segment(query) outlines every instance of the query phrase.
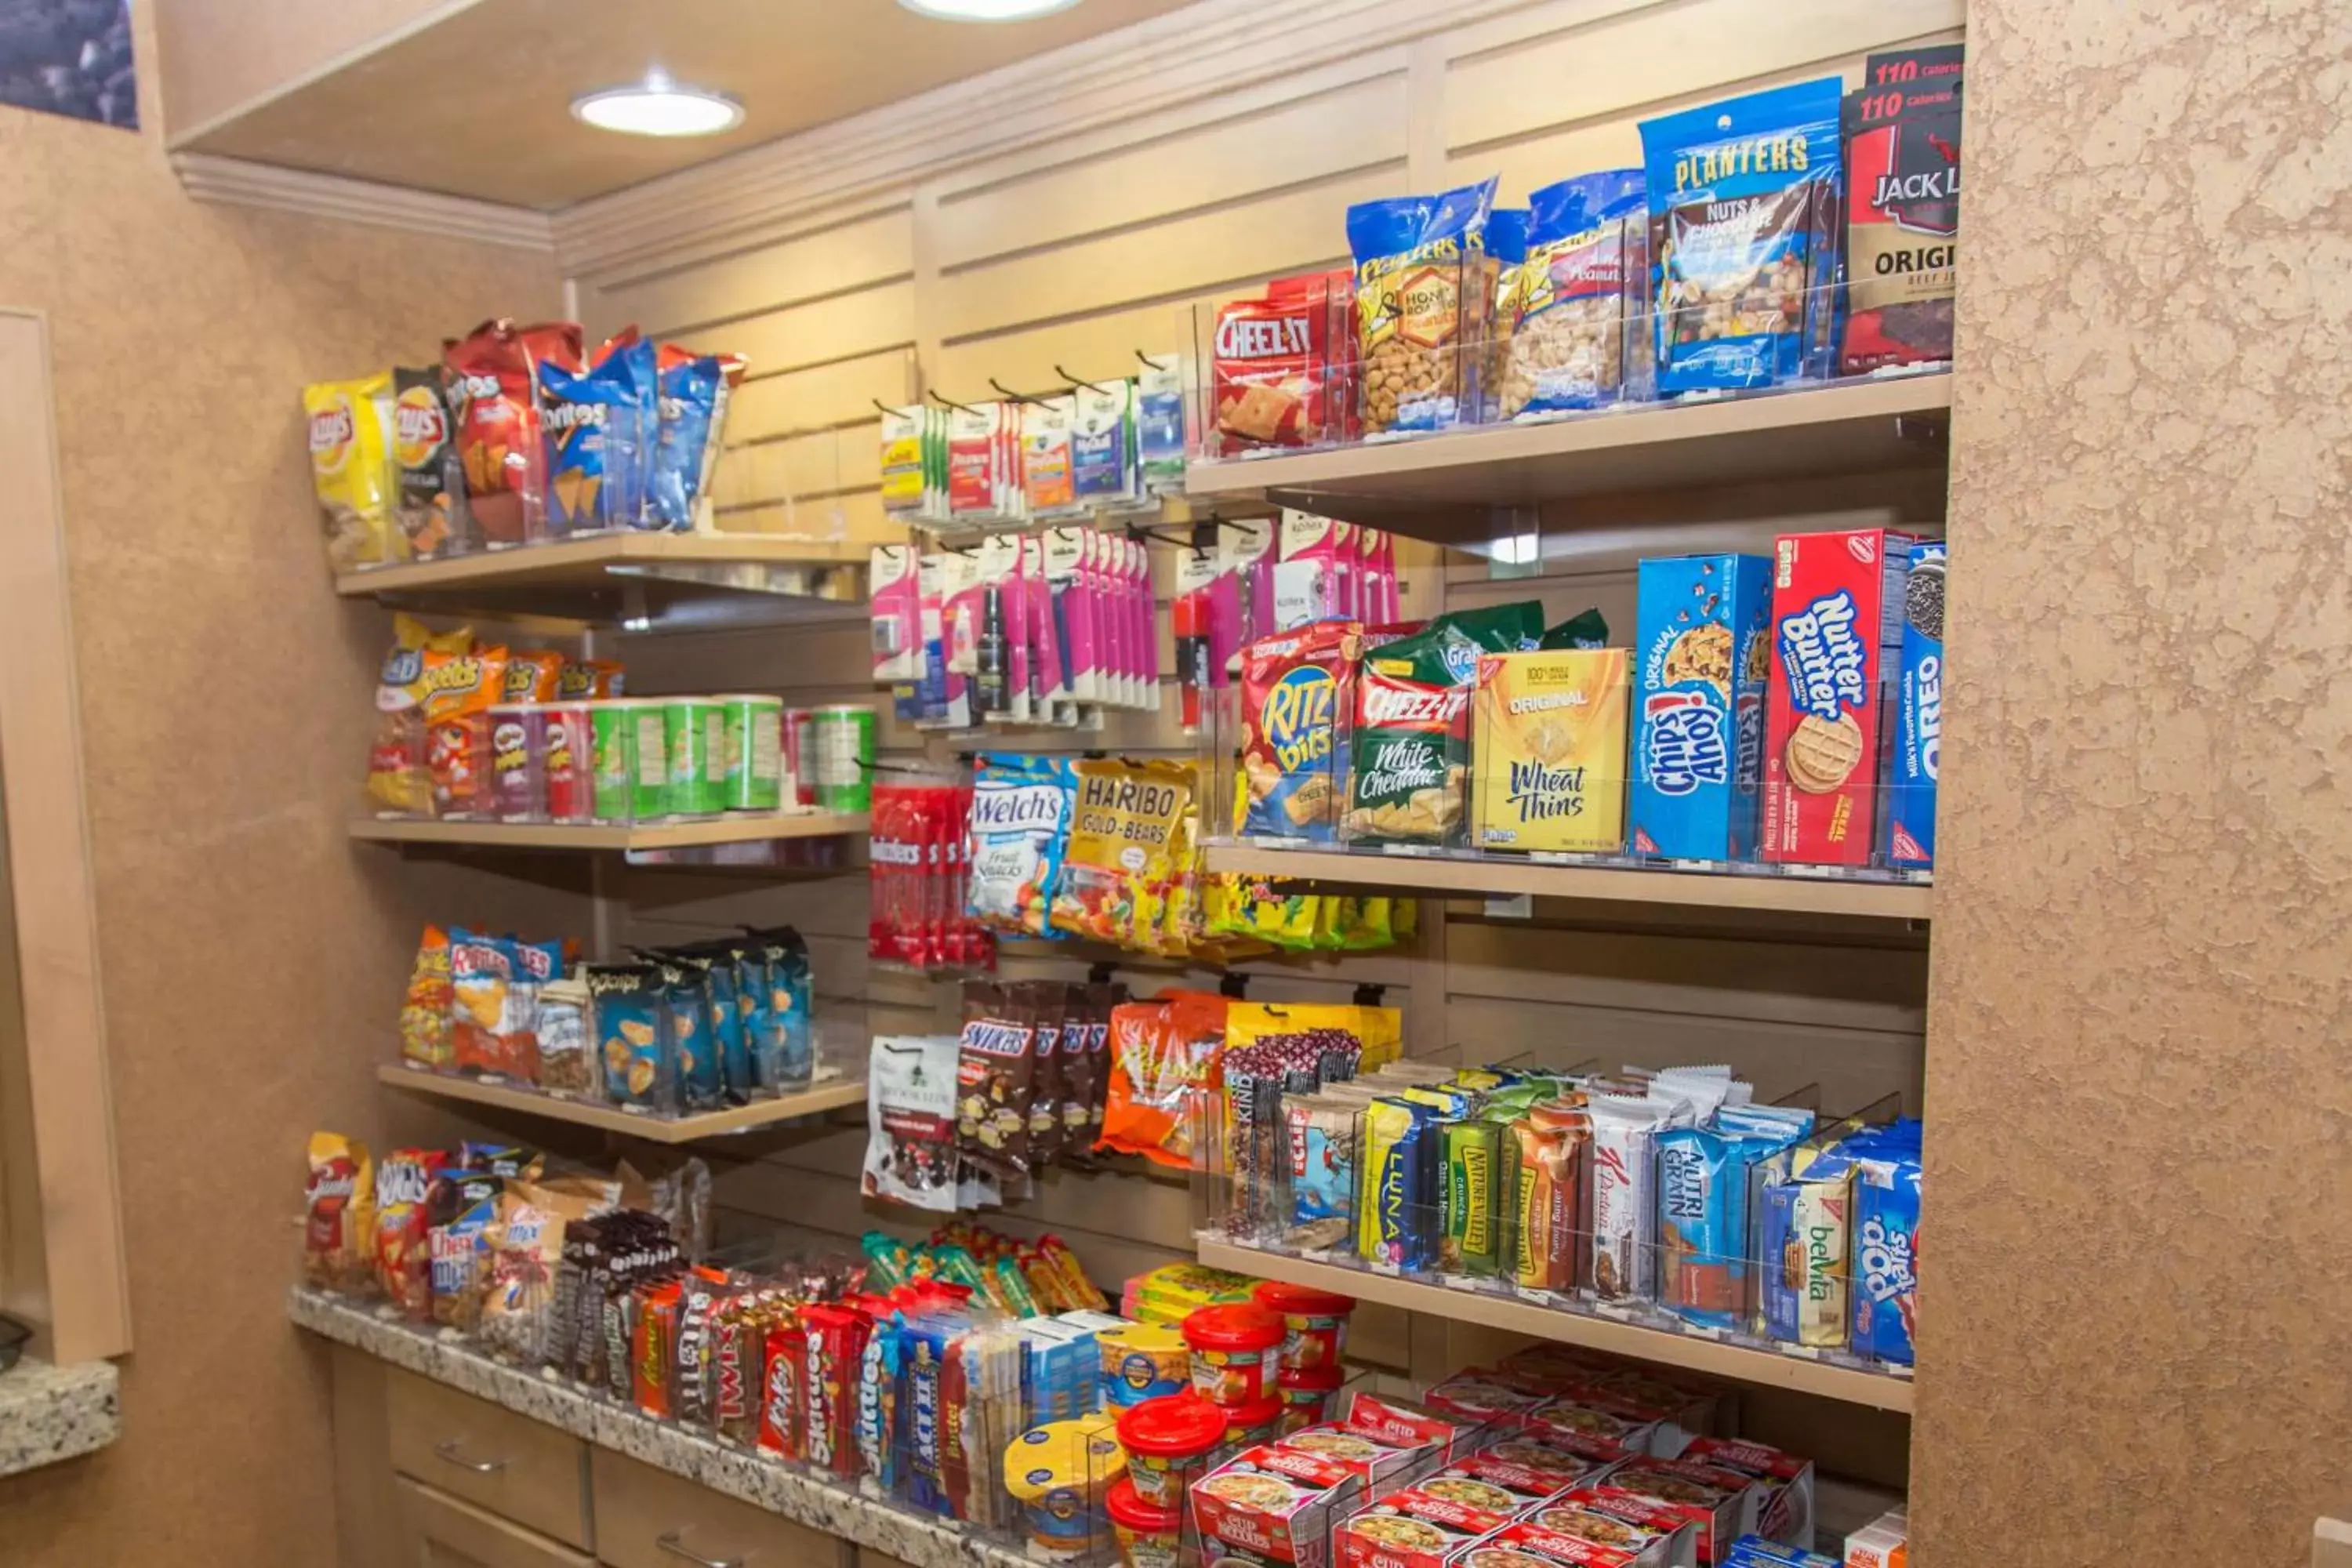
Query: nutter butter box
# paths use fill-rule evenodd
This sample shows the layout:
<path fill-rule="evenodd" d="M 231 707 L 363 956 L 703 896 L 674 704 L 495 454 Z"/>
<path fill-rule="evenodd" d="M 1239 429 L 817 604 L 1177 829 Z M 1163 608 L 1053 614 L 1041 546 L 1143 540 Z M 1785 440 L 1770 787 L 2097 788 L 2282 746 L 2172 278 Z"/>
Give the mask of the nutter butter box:
<path fill-rule="evenodd" d="M 1780 536 L 1776 542 L 1773 566 L 1768 733 L 1764 753 L 1762 857 L 1767 862 L 1866 866 L 1874 848 L 1883 681 L 1901 641 L 1905 579 L 1913 538 L 1881 529 Z"/>

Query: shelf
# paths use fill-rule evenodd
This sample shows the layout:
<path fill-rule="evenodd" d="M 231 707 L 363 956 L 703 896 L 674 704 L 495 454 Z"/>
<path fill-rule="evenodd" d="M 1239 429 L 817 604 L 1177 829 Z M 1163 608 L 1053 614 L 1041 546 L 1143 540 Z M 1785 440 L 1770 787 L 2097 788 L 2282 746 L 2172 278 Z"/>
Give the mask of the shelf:
<path fill-rule="evenodd" d="M 625 1134 L 670 1145 L 748 1131 L 865 1102 L 867 1084 L 862 1077 L 822 1080 L 802 1094 L 678 1118 L 663 1118 L 564 1099 L 528 1089 L 395 1065 L 383 1065 L 377 1073 L 381 1082 L 407 1090 Z"/>
<path fill-rule="evenodd" d="M 1908 1378 L 1817 1362 L 1810 1359 L 1538 1305 L 1504 1296 L 1409 1280 L 1202 1237 L 1198 1240 L 1198 1260 L 1208 1267 L 1331 1291 L 1401 1309 L 1751 1383 L 1908 1415 L 1913 1407 L 1913 1384 Z"/>
<path fill-rule="evenodd" d="M 588 625 L 618 623 L 636 631 L 703 630 L 864 610 L 866 545 L 742 533 L 634 532 L 611 534 L 347 573 L 334 579 L 337 594 L 433 612 L 543 619 Z"/>
<path fill-rule="evenodd" d="M 870 826 L 867 815 L 812 812 L 794 814 L 752 814 L 629 826 L 543 824 L 361 818 L 350 823 L 352 838 L 374 842 L 467 846 L 529 850 L 649 850 L 863 834 Z"/>
<path fill-rule="evenodd" d="M 1208 847 L 1206 864 L 1211 871 L 1286 877 L 1307 881 L 1410 889 L 1443 897 L 1529 896 L 1927 921 L 1930 917 L 1933 888 L 1929 884 L 1777 874 L 1519 863 L 1496 858 L 1461 858 L 1234 845 Z"/>
<path fill-rule="evenodd" d="M 1490 535 L 1489 509 L 1612 493 L 1696 488 L 1735 482 L 1938 467 L 1943 463 L 1952 377 L 1931 374 L 1744 395 L 1696 404 L 1644 405 L 1545 423 L 1497 426 L 1424 437 L 1250 459 L 1193 462 L 1187 475 L 1188 494 L 1203 501 L 1253 500 L 1381 526 L 1441 542 L 1483 541 Z"/>

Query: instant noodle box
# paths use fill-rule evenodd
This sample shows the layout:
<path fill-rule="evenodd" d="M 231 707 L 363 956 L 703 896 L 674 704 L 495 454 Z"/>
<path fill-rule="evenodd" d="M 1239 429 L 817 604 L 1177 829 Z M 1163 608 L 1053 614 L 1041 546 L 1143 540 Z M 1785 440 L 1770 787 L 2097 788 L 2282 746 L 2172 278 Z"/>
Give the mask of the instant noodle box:
<path fill-rule="evenodd" d="M 1281 1438 L 1281 1446 L 1297 1451 L 1313 1453 L 1350 1468 L 1363 1478 L 1368 1495 L 1398 1487 L 1435 1467 L 1444 1458 L 1444 1446 L 1432 1440 L 1406 1438 L 1345 1425 L 1325 1424 L 1290 1434 Z"/>
<path fill-rule="evenodd" d="M 1420 1487 L 1393 1491 L 1343 1523 L 1336 1533 L 1336 1555 L 1342 1568 L 1440 1568 L 1462 1547 L 1508 1524 L 1511 1511 L 1478 1507 Z"/>
<path fill-rule="evenodd" d="M 1756 1529 L 1763 1492 L 1750 1477 L 1696 1462 L 1643 1458 L 1618 1467 L 1591 1489 L 1601 1495 L 1631 1494 L 1691 1524 L 1696 1531 L 1696 1551 L 1700 1564 L 1718 1563 L 1733 1540 Z"/>
<path fill-rule="evenodd" d="M 1261 1404 L 1273 1394 L 1276 1353 L 1286 1333 L 1283 1319 L 1255 1306 L 1233 1305 L 1202 1308 L 1184 1319 L 1182 1337 L 1190 1352 L 1192 1380 L 1195 1392 L 1214 1403 L 1230 1406 Z"/>
<path fill-rule="evenodd" d="M 1261 1445 L 1246 1449 L 1197 1483 L 1189 1493 L 1194 1523 L 1205 1538 L 1266 1561 L 1295 1564 L 1297 1568 L 1328 1568 L 1332 1522 L 1362 1495 L 1362 1483 L 1355 1471 L 1324 1457 L 1278 1445 Z"/>
<path fill-rule="evenodd" d="M 1686 1523 L 1666 1516 L 1637 1499 L 1578 1492 L 1560 1499 L 1500 1531 L 1459 1560 L 1464 1568 L 1696 1568 L 1695 1530 Z"/>

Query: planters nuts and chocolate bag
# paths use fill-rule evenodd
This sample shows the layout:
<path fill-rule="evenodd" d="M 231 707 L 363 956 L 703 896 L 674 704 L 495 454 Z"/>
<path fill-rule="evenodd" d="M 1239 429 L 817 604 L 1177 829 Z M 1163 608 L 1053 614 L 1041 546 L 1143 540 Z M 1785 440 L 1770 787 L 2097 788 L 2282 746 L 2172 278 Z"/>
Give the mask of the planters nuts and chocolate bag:
<path fill-rule="evenodd" d="M 1770 863 L 1866 865 L 1873 848 L 1883 660 L 1897 647 L 1903 622 L 1903 581 L 1912 538 L 1878 530 L 1782 536 L 1776 541 L 1771 616 L 1771 675 L 1764 759 L 1762 858 Z"/>
<path fill-rule="evenodd" d="M 1843 130 L 1851 190 L 1846 223 L 1849 309 L 1840 363 L 1842 374 L 1864 374 L 1885 367 L 1950 361 L 1953 342 L 1953 301 L 1958 251 L 1963 73 L 1962 46 L 1951 45 L 1871 56 L 1865 65 L 1865 88 L 1844 100 Z"/>
<path fill-rule="evenodd" d="M 1649 200 L 1657 395 L 1765 387 L 1830 372 L 1835 333 L 1842 80 L 1834 76 L 1725 100 L 1642 122 Z"/>
<path fill-rule="evenodd" d="M 1629 843 L 1633 852 L 1677 859 L 1735 860 L 1752 858 L 1757 850 L 1765 704 L 1769 669 L 1769 562 L 1759 556 L 1717 555 L 1647 560 L 1639 564 L 1636 645 L 1638 694 L 1634 707 Z"/>
<path fill-rule="evenodd" d="M 1885 791 L 1881 805 L 1881 854 L 1890 866 L 1927 868 L 1934 864 L 1942 681 L 1946 543 L 1922 542 L 1911 545 L 1904 593 L 1900 668 L 1892 711 Z"/>
<path fill-rule="evenodd" d="M 1626 649 L 1551 650 L 1486 655 L 1479 662 L 1475 741 L 1474 798 L 1475 841 L 1479 847 L 1532 851 L 1615 852 L 1624 844 L 1627 669 Z"/>

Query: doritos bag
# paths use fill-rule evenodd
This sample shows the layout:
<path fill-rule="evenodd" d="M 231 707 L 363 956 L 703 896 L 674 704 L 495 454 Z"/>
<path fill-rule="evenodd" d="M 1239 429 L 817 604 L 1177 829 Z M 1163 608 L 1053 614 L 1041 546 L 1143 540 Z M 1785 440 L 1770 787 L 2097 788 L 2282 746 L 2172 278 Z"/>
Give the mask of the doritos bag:
<path fill-rule="evenodd" d="M 612 427 L 635 413 L 628 387 L 594 373 L 574 374 L 551 361 L 539 365 L 538 395 L 546 491 L 544 511 L 548 534 L 556 538 L 611 527 L 609 481 Z"/>
<path fill-rule="evenodd" d="M 691 530 L 709 474 L 711 447 L 723 408 L 724 374 L 719 359 L 703 355 L 659 371 L 658 435 L 650 474 L 649 509 L 656 527 L 676 531 Z"/>
<path fill-rule="evenodd" d="M 391 373 L 385 372 L 353 381 L 320 383 L 306 386 L 302 394 L 314 489 L 323 513 L 327 548 L 331 569 L 337 573 L 407 559 L 406 541 L 393 522 L 394 478 L 389 457 L 393 396 Z"/>

